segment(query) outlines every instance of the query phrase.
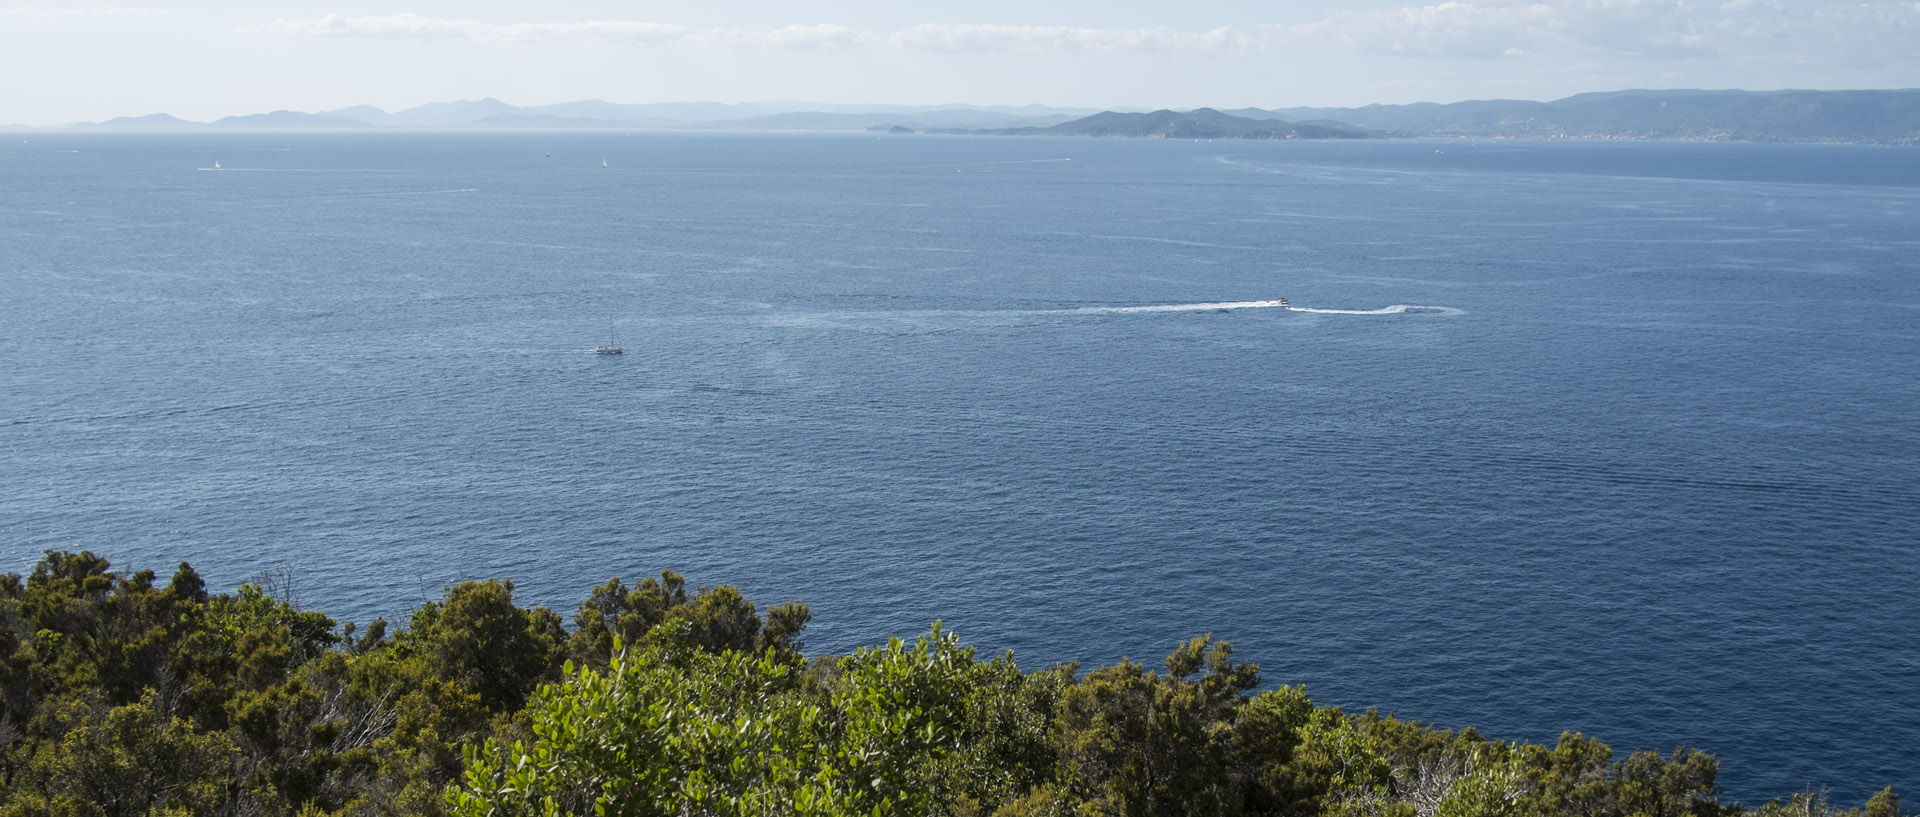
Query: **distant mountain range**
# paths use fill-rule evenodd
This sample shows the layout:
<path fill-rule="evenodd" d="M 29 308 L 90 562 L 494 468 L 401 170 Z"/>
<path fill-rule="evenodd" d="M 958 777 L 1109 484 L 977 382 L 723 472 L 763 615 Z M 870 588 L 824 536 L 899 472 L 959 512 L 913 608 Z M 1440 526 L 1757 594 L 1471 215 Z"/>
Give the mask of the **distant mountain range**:
<path fill-rule="evenodd" d="M 1626 91 L 1584 94 L 1555 101 L 1483 100 L 1445 104 L 1373 105 L 1357 108 L 1303 108 L 1122 112 L 1036 106 L 940 106 L 684 103 L 622 104 L 591 100 L 522 108 L 494 99 L 427 104 L 393 114 L 368 105 L 314 113 L 280 111 L 195 123 L 160 113 L 68 127 L 110 131 L 471 130 L 752 129 L 962 133 L 980 135 L 1032 135 L 1234 139 L 1430 137 L 1714 140 L 1920 144 L 1920 89 L 1869 91 Z"/>
<path fill-rule="evenodd" d="M 1854 91 L 1780 91 L 1766 92 L 1685 90 L 1657 91 L 1639 90 L 1583 94 L 1551 102 L 1488 100 L 1447 104 L 1373 105 L 1357 108 L 1232 109 L 1229 114 L 1254 118 L 1329 119 L 1394 135 L 1531 138 L 1595 138 L 1920 144 L 1920 89 Z"/>
<path fill-rule="evenodd" d="M 996 106 L 891 106 L 807 105 L 796 103 L 727 104 L 708 102 L 641 104 L 623 104 L 591 100 L 521 108 L 490 97 L 482 100 L 434 103 L 392 113 L 368 105 L 314 113 L 287 111 L 227 117 L 208 123 L 189 122 L 163 113 L 70 126 L 81 129 L 135 131 L 194 129 L 216 131 L 307 130 L 601 130 L 712 129 L 861 130 L 877 125 L 898 126 L 916 130 L 966 128 L 979 129 L 1053 125 L 1097 112 L 1093 109 Z"/>
<path fill-rule="evenodd" d="M 1146 113 L 1105 112 L 1048 127 L 1026 127 L 991 130 L 947 130 L 938 132 L 1002 135 L 1090 136 L 1190 139 L 1301 139 L 1366 138 L 1380 134 L 1335 121 L 1288 122 L 1272 118 L 1256 118 L 1226 114 L 1209 108 L 1200 108 L 1185 112 L 1163 110 Z"/>

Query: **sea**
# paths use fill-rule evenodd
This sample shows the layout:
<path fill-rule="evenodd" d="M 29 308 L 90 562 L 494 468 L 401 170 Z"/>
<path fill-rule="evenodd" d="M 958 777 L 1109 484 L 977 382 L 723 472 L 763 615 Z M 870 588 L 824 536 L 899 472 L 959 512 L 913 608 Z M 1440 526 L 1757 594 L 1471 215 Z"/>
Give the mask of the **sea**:
<path fill-rule="evenodd" d="M 1920 798 L 1920 147 L 1775 144 L 1422 140 L 1260 142 L 786 133 L 140 134 L 37 131 L 0 137 L 0 572 L 27 572 L 46 549 L 95 551 L 127 570 L 192 564 L 217 591 L 260 580 L 343 621 L 398 620 L 463 579 L 512 578 L 517 603 L 571 613 L 596 583 L 680 571 L 692 585 L 734 584 L 759 605 L 799 599 L 813 609 L 806 650 L 821 655 L 926 633 L 936 619 L 986 656 L 1011 651 L 1022 668 L 1161 660 L 1180 640 L 1209 633 L 1260 666 L 1263 685 L 1303 684 L 1315 701 L 1532 742 L 1577 730 L 1625 752 L 1696 747 L 1719 756 L 1726 799 L 1750 804 L 1812 788 L 1854 805 L 1885 784 Z"/>

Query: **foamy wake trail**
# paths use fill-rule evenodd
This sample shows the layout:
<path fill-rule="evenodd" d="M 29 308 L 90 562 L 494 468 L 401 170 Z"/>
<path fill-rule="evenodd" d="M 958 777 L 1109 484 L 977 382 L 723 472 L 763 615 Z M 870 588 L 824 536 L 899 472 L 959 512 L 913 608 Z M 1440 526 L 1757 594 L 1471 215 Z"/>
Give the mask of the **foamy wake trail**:
<path fill-rule="evenodd" d="M 1063 316 L 1111 315 L 1221 311 L 1248 309 L 1274 309 L 1307 313 L 1366 316 L 1417 313 L 1452 315 L 1464 314 L 1463 310 L 1451 307 L 1400 304 L 1372 310 L 1329 309 L 1286 305 L 1278 299 L 1269 300 L 1109 306 L 1022 310 L 923 310 L 814 313 L 767 313 L 760 318 L 769 325 L 811 329 L 840 329 L 896 335 L 934 334 L 988 326 L 1054 321 Z"/>
<path fill-rule="evenodd" d="M 1256 308 L 1274 308 L 1283 306 L 1280 301 L 1267 300 L 1261 301 L 1219 302 L 1109 307 L 1086 307 L 1051 311 L 1076 314 L 1122 314 L 1133 313 L 1199 311 Z"/>
<path fill-rule="evenodd" d="M 1259 301 L 1213 302 L 1153 305 L 1085 307 L 1061 310 L 1048 310 L 1054 313 L 1079 314 L 1115 314 L 1199 311 L 1269 308 L 1279 308 L 1294 312 L 1343 315 L 1384 315 L 1408 313 L 1427 313 L 1453 315 L 1465 314 L 1463 310 L 1452 307 L 1398 304 L 1371 310 L 1319 308 L 1286 305 L 1276 299 Z"/>
<path fill-rule="evenodd" d="M 1454 315 L 1464 314 L 1464 311 L 1453 307 L 1399 304 L 1373 310 L 1357 310 L 1288 306 L 1289 311 L 1320 314 L 1365 315 L 1382 315 L 1408 313 L 1428 313 Z"/>

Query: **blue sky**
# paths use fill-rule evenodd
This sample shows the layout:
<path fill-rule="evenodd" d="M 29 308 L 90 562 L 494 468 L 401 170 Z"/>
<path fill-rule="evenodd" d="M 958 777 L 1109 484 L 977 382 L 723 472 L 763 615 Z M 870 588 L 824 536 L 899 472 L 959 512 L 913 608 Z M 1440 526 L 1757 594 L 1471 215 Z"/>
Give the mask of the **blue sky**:
<path fill-rule="evenodd" d="M 1498 98 L 1551 99 L 1582 92 L 1634 88 L 1899 88 L 1920 86 L 1920 1 L 1730 0 L 1634 0 L 1282 3 L 1233 0 L 916 3 L 866 0 L 549 2 L 363 0 L 251 3 L 222 0 L 0 4 L 0 123 L 47 125 L 162 112 L 197 120 L 283 109 L 315 111 L 368 103 L 393 111 L 429 102 L 489 97 L 525 106 L 592 98 L 620 102 L 805 100 L 838 103 L 1040 104 L 1083 107 L 1285 107 Z"/>

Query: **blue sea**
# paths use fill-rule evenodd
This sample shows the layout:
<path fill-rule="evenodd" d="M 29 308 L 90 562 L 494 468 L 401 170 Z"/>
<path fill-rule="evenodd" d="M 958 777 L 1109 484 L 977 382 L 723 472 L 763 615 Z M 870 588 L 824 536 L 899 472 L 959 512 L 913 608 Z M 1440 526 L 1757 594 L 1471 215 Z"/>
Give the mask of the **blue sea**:
<path fill-rule="evenodd" d="M 1577 729 L 1624 751 L 1692 746 L 1718 754 L 1728 797 L 1749 803 L 1823 785 L 1851 804 L 1886 784 L 1920 795 L 1920 148 L 1805 145 L 1477 141 L 1241 142 L 788 134 L 111 135 L 43 132 L 0 138 L 0 571 L 27 571 L 44 549 L 92 549 L 130 570 L 191 562 L 219 590 L 265 575 L 291 576 L 297 602 L 351 620 L 401 616 L 463 578 L 512 577 L 518 602 L 571 612 L 595 583 L 676 569 L 694 584 L 735 584 L 761 605 L 794 598 L 812 605 L 809 652 L 839 652 L 944 624 L 987 653 L 1013 649 L 1022 668 L 1162 658 L 1180 639 L 1211 632 L 1261 667 L 1264 684 L 1304 684 L 1315 701 L 1540 742 Z"/>

